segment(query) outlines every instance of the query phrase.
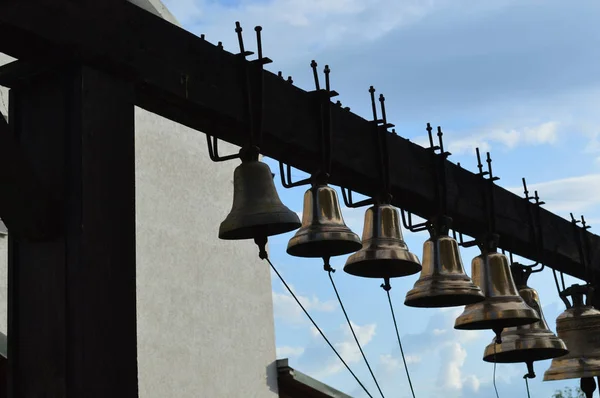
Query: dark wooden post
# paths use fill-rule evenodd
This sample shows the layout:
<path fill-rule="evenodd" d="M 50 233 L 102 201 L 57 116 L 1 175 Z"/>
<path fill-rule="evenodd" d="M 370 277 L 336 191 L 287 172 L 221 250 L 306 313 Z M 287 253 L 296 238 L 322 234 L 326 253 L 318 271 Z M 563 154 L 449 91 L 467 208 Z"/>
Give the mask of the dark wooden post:
<path fill-rule="evenodd" d="M 11 91 L 9 121 L 12 130 L 40 179 L 64 205 L 64 215 L 56 227 L 61 232 L 57 238 L 39 243 L 9 236 L 8 348 L 10 397 L 63 397 L 76 398 L 137 397 L 136 295 L 135 266 L 134 108 L 133 86 L 112 76 L 85 66 L 75 65 L 40 75 L 14 86 Z"/>

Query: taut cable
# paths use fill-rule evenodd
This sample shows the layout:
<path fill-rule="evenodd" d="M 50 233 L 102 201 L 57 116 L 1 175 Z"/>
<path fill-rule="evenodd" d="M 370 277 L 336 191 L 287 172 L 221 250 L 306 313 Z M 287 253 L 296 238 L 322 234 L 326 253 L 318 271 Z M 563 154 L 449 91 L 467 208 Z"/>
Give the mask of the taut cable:
<path fill-rule="evenodd" d="M 351 323 L 343 304 L 339 294 L 332 276 L 332 271 L 334 271 L 330 266 L 328 270 L 328 275 L 335 293 L 342 310 L 347 322 L 351 332 L 358 347 L 368 369 L 382 398 L 385 398 L 383 393 L 369 363 L 357 337 Z"/>
<path fill-rule="evenodd" d="M 260 257 L 266 260 L 277 275 L 288 291 L 300 307 L 329 346 L 334 352 L 338 358 L 346 368 L 349 371 L 356 381 L 370 398 L 374 398 L 368 391 L 348 365 L 343 359 L 312 318 L 304 307 L 291 289 L 277 270 L 264 251 L 261 251 Z"/>

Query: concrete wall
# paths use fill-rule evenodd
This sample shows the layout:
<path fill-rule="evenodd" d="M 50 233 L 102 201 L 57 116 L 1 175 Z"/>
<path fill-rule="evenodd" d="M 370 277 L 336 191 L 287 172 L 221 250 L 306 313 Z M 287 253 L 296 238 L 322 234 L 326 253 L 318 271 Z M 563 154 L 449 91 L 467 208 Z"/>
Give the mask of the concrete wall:
<path fill-rule="evenodd" d="M 276 398 L 275 343 L 269 265 L 258 259 L 256 247 L 250 242 L 228 242 L 217 239 L 218 227 L 231 208 L 233 170 L 240 162 L 212 163 L 208 157 L 205 135 L 138 109 L 136 113 L 136 162 L 138 294 L 138 342 L 140 397 L 241 397 Z M 219 144 L 221 153 L 232 153 L 236 148 Z"/>
<path fill-rule="evenodd" d="M 205 135 L 136 108 L 136 164 L 137 274 L 139 395 L 143 398 L 177 397 L 181 398 L 218 397 L 277 398 L 274 326 L 269 265 L 257 258 L 257 250 L 252 242 L 226 242 L 218 239 L 218 226 L 231 209 L 233 172 L 239 161 L 214 164 L 208 157 Z M 7 238 L 0 238 L 0 332 L 7 332 Z M 238 150 L 222 142 L 219 148 L 221 153 L 231 153 Z M 160 12 L 160 1 L 152 0 L 153 7 Z M 0 65 L 13 59 L 0 55 Z M 6 92 L 2 89 L 3 97 L 8 104 Z M 0 110 L 6 112 L 0 99 Z"/>

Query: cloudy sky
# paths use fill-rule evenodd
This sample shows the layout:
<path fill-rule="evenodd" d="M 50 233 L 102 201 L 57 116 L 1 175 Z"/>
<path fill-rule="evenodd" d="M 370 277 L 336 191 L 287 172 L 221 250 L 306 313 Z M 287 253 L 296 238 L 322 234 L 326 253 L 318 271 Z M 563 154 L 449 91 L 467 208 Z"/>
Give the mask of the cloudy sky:
<path fill-rule="evenodd" d="M 600 50 L 597 44 L 600 38 L 600 3 L 584 0 L 572 2 L 552 0 L 271 0 L 168 0 L 164 1 L 185 28 L 215 43 L 221 40 L 228 51 L 237 52 L 234 22 L 239 20 L 248 33 L 256 25 L 263 26 L 264 53 L 275 61 L 268 69 L 293 76 L 295 84 L 307 90 L 312 89 L 311 60 L 332 66 L 332 87 L 341 94 L 340 100 L 361 116 L 369 117 L 369 85 L 386 95 L 388 118 L 402 135 L 418 143 L 425 143 L 425 122 L 443 126 L 447 145 L 453 154 L 451 160 L 473 170 L 475 166 L 474 147 L 492 152 L 499 183 L 520 193 L 520 178 L 526 176 L 531 188 L 538 189 L 547 208 L 565 217 L 571 212 L 585 215 L 593 224 L 600 221 L 600 139 L 598 103 L 600 98 Z M 493 339 L 491 331 L 469 332 L 453 330 L 454 319 L 463 308 L 417 310 L 403 305 L 404 297 L 419 275 L 393 280 L 392 296 L 417 397 L 495 397 L 492 386 L 493 366 L 482 361 L 483 348 Z M 403 398 L 410 396 L 384 292 L 379 287 L 380 281 L 364 280 L 342 273 L 345 256 L 333 259 L 334 277 L 358 335 L 386 396 Z M 271 239 L 271 258 L 321 327 L 375 398 L 378 394 L 350 334 L 320 261 L 295 259 L 284 254 L 291 233 Z M 365 396 L 273 275 L 273 289 L 278 357 L 289 357 L 293 367 L 353 396 Z M 557 295 L 550 270 L 532 276 L 529 283 L 539 291 L 550 328 L 555 329 L 555 319 L 564 308 Z M 500 397 L 526 397 L 524 381 L 525 365 L 498 365 L 496 378 Z M 553 391 L 579 381 L 541 382 L 549 361 L 535 364 L 538 377 L 530 383 L 532 397 L 550 397 Z M 279 185 L 280 196 L 294 211 L 301 212 L 303 188 L 285 190 Z M 344 209 L 345 222 L 356 232 L 361 234 L 364 209 Z M 425 235 L 404 233 L 410 249 L 420 256 Z M 465 250 L 461 253 L 467 270 L 476 250 Z M 247 34 L 246 46 L 253 50 L 253 34 Z M 270 162 L 273 172 L 277 171 L 276 162 Z"/>

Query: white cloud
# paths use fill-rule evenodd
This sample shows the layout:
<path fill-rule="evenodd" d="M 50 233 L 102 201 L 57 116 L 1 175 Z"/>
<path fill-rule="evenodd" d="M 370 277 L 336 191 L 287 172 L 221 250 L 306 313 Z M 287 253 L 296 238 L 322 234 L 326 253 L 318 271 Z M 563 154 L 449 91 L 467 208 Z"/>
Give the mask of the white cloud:
<path fill-rule="evenodd" d="M 358 347 L 347 324 L 343 324 L 341 327 L 343 331 L 343 339 L 334 344 L 337 351 L 348 365 L 359 362 L 362 360 L 362 356 Z M 370 343 L 375 335 L 376 324 L 369 324 L 361 326 L 351 322 L 353 329 L 360 344 L 364 351 L 365 347 Z M 331 361 L 324 365 L 317 373 L 318 380 L 338 373 L 345 368 L 344 366 L 337 357 L 332 357 Z"/>
<path fill-rule="evenodd" d="M 233 4 L 222 4 L 206 0 L 164 0 L 165 4 L 183 25 L 198 33 L 205 33 L 208 40 L 213 42 L 222 41 L 228 51 L 237 51 L 237 41 L 234 30 L 234 21 L 240 21 L 250 40 L 253 25 L 261 25 L 265 29 L 264 46 L 267 55 L 286 60 L 304 58 L 315 50 L 336 45 L 346 45 L 350 43 L 355 46 L 366 41 L 372 41 L 399 27 L 411 25 L 420 21 L 432 11 L 442 9 L 452 4 L 449 0 L 408 0 L 399 2 L 394 0 L 271 0 L 260 2 L 241 1 Z"/>
<path fill-rule="evenodd" d="M 481 382 L 478 377 L 474 375 L 470 375 L 466 377 L 465 377 L 463 381 L 463 386 L 468 390 L 474 393 L 478 392 L 481 384 Z"/>
<path fill-rule="evenodd" d="M 596 206 L 600 201 L 600 174 L 588 174 L 580 176 L 567 178 L 532 184 L 528 184 L 528 189 L 532 192 L 537 190 L 544 202 L 546 202 L 545 208 L 556 213 L 566 213 L 573 212 L 576 214 Z M 509 190 L 520 195 L 522 194 L 522 187 L 514 187 Z"/>
<path fill-rule="evenodd" d="M 284 293 L 280 293 L 273 291 L 272 296 L 274 311 L 274 316 L 287 322 L 293 324 L 301 324 L 308 321 L 306 316 L 291 295 Z M 335 310 L 336 306 L 336 302 L 332 300 L 322 301 L 314 295 L 311 297 L 300 295 L 295 291 L 294 287 L 290 285 L 290 287 L 298 299 L 309 313 L 314 312 L 331 312 Z"/>
<path fill-rule="evenodd" d="M 381 364 L 387 372 L 395 372 L 399 368 L 404 367 L 401 358 L 394 357 L 390 354 L 383 354 L 385 355 L 380 355 L 379 359 Z M 418 355 L 406 355 L 405 358 L 407 365 L 418 363 L 422 362 L 422 357 Z"/>
<path fill-rule="evenodd" d="M 438 383 L 442 388 L 454 390 L 461 390 L 463 386 L 463 380 L 461 370 L 467 356 L 467 353 L 460 343 L 455 342 L 446 346 L 441 352 L 441 360 L 442 364 L 439 372 Z"/>
<path fill-rule="evenodd" d="M 277 358 L 297 357 L 303 354 L 305 349 L 302 347 L 280 346 L 282 347 L 276 347 L 276 352 Z"/>
<path fill-rule="evenodd" d="M 551 121 L 532 126 L 524 126 L 517 128 L 484 128 L 482 132 L 469 134 L 453 138 L 457 134 L 450 131 L 448 142 L 448 150 L 452 153 L 457 155 L 467 153 L 474 153 L 477 147 L 483 152 L 490 151 L 495 143 L 501 145 L 506 149 L 513 149 L 521 145 L 534 145 L 553 144 L 557 142 L 558 138 L 558 131 L 559 123 L 555 121 Z M 428 146 L 428 140 L 421 138 L 415 142 L 422 146 Z"/>

